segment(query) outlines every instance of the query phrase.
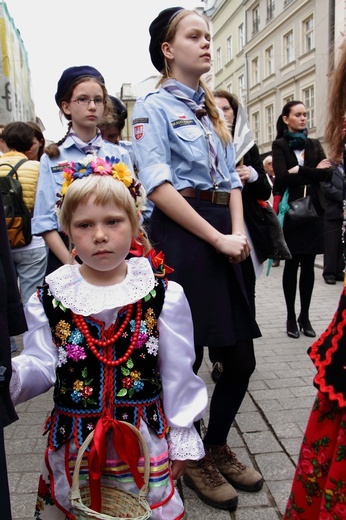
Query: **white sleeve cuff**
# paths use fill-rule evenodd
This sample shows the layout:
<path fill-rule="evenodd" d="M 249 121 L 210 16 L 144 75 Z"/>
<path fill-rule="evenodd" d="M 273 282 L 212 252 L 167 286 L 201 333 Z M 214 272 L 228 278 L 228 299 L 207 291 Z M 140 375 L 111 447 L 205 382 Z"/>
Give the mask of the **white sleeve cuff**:
<path fill-rule="evenodd" d="M 170 428 L 167 439 L 169 448 L 169 456 L 170 460 L 199 460 L 203 458 L 205 454 L 203 442 L 196 430 L 194 426 L 190 428 L 180 428 L 174 427 Z"/>

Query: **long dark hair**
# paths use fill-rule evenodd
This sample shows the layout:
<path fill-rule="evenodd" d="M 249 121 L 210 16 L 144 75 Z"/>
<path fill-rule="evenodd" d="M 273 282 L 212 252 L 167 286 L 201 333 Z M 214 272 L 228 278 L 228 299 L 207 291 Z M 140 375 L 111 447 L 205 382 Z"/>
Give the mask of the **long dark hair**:
<path fill-rule="evenodd" d="M 284 131 L 287 130 L 287 125 L 283 120 L 283 116 L 288 117 L 293 107 L 300 104 L 305 104 L 301 101 L 295 100 L 293 100 L 286 103 L 283 108 L 281 114 L 278 119 L 276 125 L 277 132 L 276 139 L 283 137 Z"/>

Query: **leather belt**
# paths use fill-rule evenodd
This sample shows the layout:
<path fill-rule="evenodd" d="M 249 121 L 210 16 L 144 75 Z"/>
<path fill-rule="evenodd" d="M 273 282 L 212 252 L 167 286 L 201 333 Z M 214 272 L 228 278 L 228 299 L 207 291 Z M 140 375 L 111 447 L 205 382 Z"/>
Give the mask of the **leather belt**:
<path fill-rule="evenodd" d="M 213 190 L 200 190 L 193 188 L 186 188 L 179 191 L 182 196 L 187 197 L 198 199 L 211 202 L 215 204 L 222 205 L 228 205 L 230 200 L 231 194 L 230 192 L 221 191 Z"/>

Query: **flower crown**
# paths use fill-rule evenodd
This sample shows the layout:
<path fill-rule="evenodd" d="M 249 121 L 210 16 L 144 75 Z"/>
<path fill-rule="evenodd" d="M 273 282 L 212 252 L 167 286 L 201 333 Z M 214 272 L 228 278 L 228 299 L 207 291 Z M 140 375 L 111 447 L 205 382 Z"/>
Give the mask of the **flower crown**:
<path fill-rule="evenodd" d="M 128 189 L 135 202 L 136 208 L 140 213 L 143 203 L 143 195 L 141 192 L 141 184 L 134 176 L 127 164 L 121 162 L 119 158 L 105 156 L 105 159 L 91 155 L 87 155 L 84 161 L 66 163 L 62 163 L 64 180 L 56 207 L 59 212 L 69 186 L 76 180 L 92 175 L 111 176 L 115 179 L 121 181 Z"/>

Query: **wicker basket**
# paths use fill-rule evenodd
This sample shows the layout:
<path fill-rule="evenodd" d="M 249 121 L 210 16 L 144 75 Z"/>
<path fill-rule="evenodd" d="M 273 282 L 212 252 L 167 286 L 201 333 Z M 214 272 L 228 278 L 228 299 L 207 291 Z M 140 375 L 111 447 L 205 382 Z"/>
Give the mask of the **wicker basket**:
<path fill-rule="evenodd" d="M 100 513 L 91 509 L 86 504 L 91 504 L 90 489 L 89 484 L 79 488 L 79 476 L 80 468 L 83 456 L 93 437 L 94 432 L 90 433 L 79 450 L 77 455 L 70 494 L 70 498 L 76 520 L 145 520 L 151 517 L 152 513 L 149 505 L 146 499 L 148 492 L 150 465 L 150 460 L 148 448 L 145 440 L 137 428 L 130 424 L 125 422 L 119 421 L 129 427 L 136 435 L 140 444 L 144 458 L 144 485 L 140 490 L 138 495 L 108 486 L 101 485 L 102 508 Z"/>

